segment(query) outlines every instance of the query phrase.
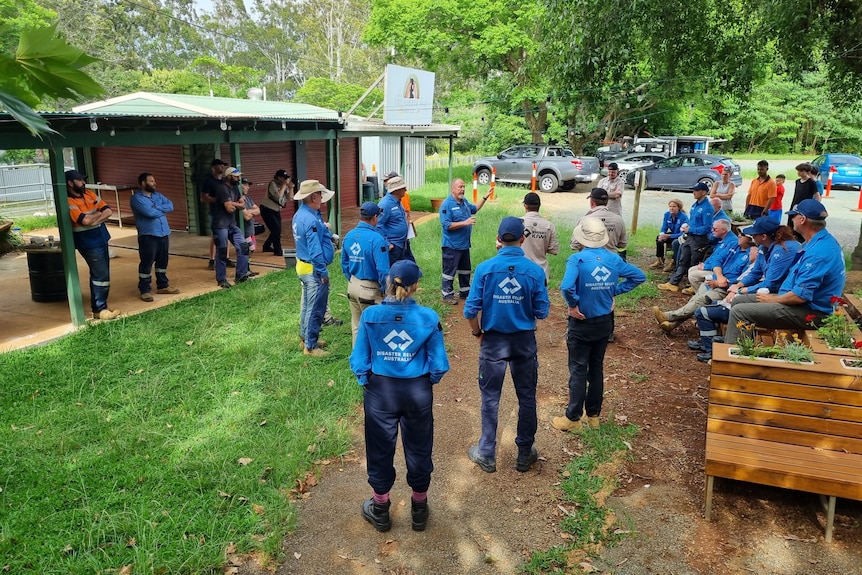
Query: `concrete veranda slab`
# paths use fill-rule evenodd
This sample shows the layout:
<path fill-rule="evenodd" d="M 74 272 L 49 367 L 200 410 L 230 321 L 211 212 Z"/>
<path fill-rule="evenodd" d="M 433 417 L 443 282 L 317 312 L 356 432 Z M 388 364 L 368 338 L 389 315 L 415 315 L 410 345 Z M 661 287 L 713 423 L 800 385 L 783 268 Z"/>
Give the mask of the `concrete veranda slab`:
<path fill-rule="evenodd" d="M 138 265 L 137 234 L 134 227 L 110 227 L 112 239 L 109 245 L 115 256 L 111 260 L 111 290 L 108 305 L 126 315 L 138 313 L 166 305 L 183 298 L 192 297 L 220 289 L 216 283 L 214 273 L 208 269 L 209 238 L 174 231 L 171 236 L 171 255 L 168 268 L 168 276 L 172 285 L 180 289 L 180 293 L 175 295 L 154 295 L 154 302 L 143 302 L 137 288 Z M 74 331 L 67 301 L 44 303 L 32 301 L 29 271 L 26 252 L 13 252 L 0 258 L 0 316 L 3 326 L 0 332 L 0 353 L 45 343 Z M 285 260 L 272 254 L 259 253 L 252 256 L 252 269 L 262 274 L 284 269 Z M 91 318 L 88 266 L 78 254 L 78 271 L 82 289 L 82 300 L 86 316 Z M 57 229 L 33 231 L 29 236 L 60 236 Z M 229 269 L 228 279 L 232 281 L 232 273 Z"/>

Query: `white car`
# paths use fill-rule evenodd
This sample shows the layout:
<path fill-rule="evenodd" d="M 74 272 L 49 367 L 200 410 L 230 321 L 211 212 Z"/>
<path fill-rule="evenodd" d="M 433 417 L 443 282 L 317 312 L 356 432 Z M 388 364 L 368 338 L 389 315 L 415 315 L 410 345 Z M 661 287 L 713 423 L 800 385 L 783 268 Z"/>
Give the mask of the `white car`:
<path fill-rule="evenodd" d="M 667 156 L 655 153 L 633 153 L 617 157 L 612 159 L 607 162 L 602 170 L 602 175 L 607 175 L 607 165 L 613 162 L 617 163 L 619 170 L 619 177 L 625 178 L 625 175 L 630 171 L 639 169 L 653 164 L 658 161 L 666 159 Z"/>

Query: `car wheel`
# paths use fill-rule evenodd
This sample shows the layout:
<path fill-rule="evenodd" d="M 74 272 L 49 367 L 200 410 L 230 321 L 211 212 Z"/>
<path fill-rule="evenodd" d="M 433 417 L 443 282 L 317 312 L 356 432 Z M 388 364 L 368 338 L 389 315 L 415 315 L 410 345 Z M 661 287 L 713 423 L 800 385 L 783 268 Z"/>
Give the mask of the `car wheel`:
<path fill-rule="evenodd" d="M 557 177 L 553 174 L 547 173 L 549 174 L 544 174 L 539 177 L 538 184 L 539 191 L 549 193 L 556 191 L 558 187 L 558 181 Z"/>
<path fill-rule="evenodd" d="M 628 170 L 620 169 L 618 172 L 618 177 L 623 179 L 625 182 L 625 179 L 628 173 Z"/>
<path fill-rule="evenodd" d="M 715 181 L 710 178 L 706 177 L 703 177 L 698 180 L 698 183 L 703 183 L 710 187 L 711 188 Z"/>
<path fill-rule="evenodd" d="M 491 172 L 487 169 L 483 168 L 476 171 L 478 184 L 483 185 L 489 185 L 491 180 Z"/>

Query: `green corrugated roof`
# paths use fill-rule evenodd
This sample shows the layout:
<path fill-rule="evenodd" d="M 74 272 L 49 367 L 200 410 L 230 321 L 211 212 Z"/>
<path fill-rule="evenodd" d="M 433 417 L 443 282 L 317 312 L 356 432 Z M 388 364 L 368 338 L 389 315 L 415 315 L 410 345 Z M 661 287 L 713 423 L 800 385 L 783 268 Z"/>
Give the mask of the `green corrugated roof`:
<path fill-rule="evenodd" d="M 338 121 L 338 112 L 311 105 L 297 103 L 189 95 L 138 92 L 123 96 L 79 106 L 73 108 L 73 112 L 101 115 L 117 115 L 128 116 L 155 117 L 250 118 L 316 121 L 314 120 Z"/>

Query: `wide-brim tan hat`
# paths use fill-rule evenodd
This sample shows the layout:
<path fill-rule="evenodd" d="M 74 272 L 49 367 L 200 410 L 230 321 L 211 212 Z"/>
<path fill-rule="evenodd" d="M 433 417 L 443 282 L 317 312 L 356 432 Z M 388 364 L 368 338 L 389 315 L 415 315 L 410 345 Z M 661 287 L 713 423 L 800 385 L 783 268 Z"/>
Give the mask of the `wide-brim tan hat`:
<path fill-rule="evenodd" d="M 588 217 L 582 219 L 573 232 L 575 239 L 583 246 L 594 248 L 601 247 L 607 244 L 608 240 L 608 233 L 605 224 L 601 219 L 593 217 Z"/>
<path fill-rule="evenodd" d="M 306 198 L 316 192 L 322 192 L 321 202 L 325 203 L 332 199 L 336 193 L 328 189 L 317 180 L 305 180 L 301 182 L 299 191 L 294 195 L 294 199 L 298 201 L 304 200 Z"/>

